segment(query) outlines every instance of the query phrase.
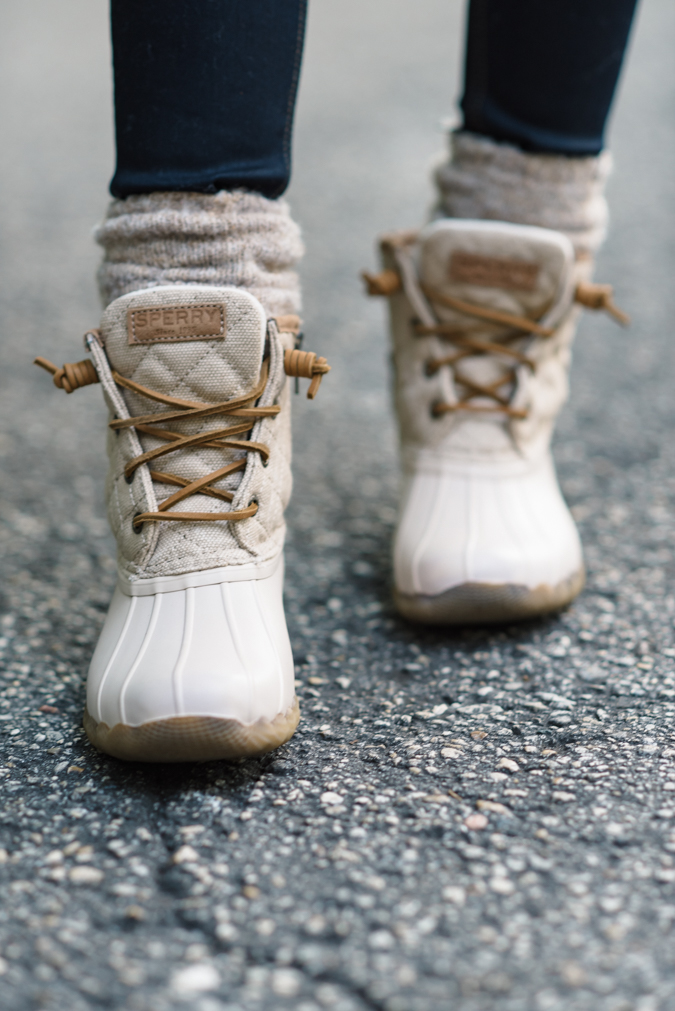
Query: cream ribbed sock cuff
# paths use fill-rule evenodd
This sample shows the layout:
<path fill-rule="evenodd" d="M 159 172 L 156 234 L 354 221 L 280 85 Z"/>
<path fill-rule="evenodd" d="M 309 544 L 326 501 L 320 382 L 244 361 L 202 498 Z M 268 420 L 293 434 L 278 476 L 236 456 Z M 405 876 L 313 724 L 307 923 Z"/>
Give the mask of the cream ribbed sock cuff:
<path fill-rule="evenodd" d="M 98 274 L 99 287 L 104 306 L 122 295 L 139 289 L 171 284 L 201 284 L 243 287 L 260 301 L 269 315 L 298 313 L 300 309 L 299 280 L 294 268 L 304 252 L 299 227 L 292 219 L 286 202 L 243 191 L 222 191 L 214 195 L 197 193 L 163 192 L 132 196 L 111 202 L 105 219 L 96 230 L 95 237 L 105 252 Z"/>
<path fill-rule="evenodd" d="M 606 151 L 595 157 L 571 157 L 556 155 L 526 153 L 511 145 L 467 132 L 457 132 L 450 135 L 451 155 L 434 172 L 439 195 L 436 213 L 450 217 L 496 220 L 543 227 L 563 232 L 570 238 L 578 255 L 595 254 L 607 233 L 608 209 L 604 194 L 605 183 L 611 170 L 611 155 Z"/>

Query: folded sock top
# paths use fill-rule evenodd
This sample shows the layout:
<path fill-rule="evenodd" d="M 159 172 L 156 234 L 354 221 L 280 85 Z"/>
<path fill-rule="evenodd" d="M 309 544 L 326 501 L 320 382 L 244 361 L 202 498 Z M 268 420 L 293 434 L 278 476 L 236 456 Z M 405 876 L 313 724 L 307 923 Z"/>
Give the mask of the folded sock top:
<path fill-rule="evenodd" d="M 244 287 L 260 301 L 270 316 L 300 312 L 299 281 L 294 269 L 303 252 L 299 228 L 292 219 L 286 202 L 243 191 L 223 191 L 214 195 L 174 192 L 145 194 L 112 201 L 105 219 L 97 229 L 96 238 L 105 251 L 98 275 L 101 297 L 105 305 L 125 294 L 139 289 L 171 284 L 199 284 Z"/>
<path fill-rule="evenodd" d="M 518 224 L 533 225 L 562 232 L 572 241 L 577 255 L 595 254 L 606 235 L 608 213 L 604 190 L 611 168 L 611 156 L 607 151 L 598 156 L 580 157 L 526 153 L 512 145 L 467 132 L 450 134 L 451 156 L 436 168 L 435 179 L 438 190 L 438 214 L 458 218 L 501 220 Z"/>

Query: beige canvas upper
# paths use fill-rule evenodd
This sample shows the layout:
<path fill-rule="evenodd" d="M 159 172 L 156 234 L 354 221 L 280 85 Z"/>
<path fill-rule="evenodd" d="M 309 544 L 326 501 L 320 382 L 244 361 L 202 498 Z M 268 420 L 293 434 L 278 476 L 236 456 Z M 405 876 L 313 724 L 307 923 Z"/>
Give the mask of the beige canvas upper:
<path fill-rule="evenodd" d="M 125 465 L 143 452 L 166 443 L 131 429 L 108 433 L 109 468 L 107 490 L 109 519 L 118 544 L 118 561 L 121 574 L 132 581 L 230 566 L 238 567 L 265 563 L 277 558 L 282 548 L 285 530 L 283 514 L 291 493 L 290 405 L 283 361 L 282 337 L 266 325 L 266 314 L 258 300 L 241 288 L 176 285 L 150 288 L 127 294 L 111 303 L 104 313 L 100 330 L 105 350 L 92 348 L 111 416 L 125 417 L 165 412 L 167 406 L 113 384 L 109 369 L 162 394 L 212 404 L 242 396 L 257 384 L 267 341 L 269 360 L 269 377 L 260 405 L 281 404 L 279 415 L 258 420 L 249 438 L 267 445 L 271 451 L 266 467 L 257 452 L 248 452 L 246 468 L 219 481 L 213 487 L 236 492 L 231 505 L 198 493 L 177 505 L 174 511 L 219 512 L 243 509 L 255 499 L 259 507 L 256 516 L 236 522 L 177 522 L 145 523 L 137 534 L 131 523 L 137 513 L 151 511 L 177 489 L 150 479 L 148 466 L 141 466 L 128 484 L 124 474 Z M 224 339 L 195 339 L 138 346 L 129 344 L 127 310 L 163 306 L 225 305 L 226 331 Z M 187 448 L 162 457 L 156 468 L 193 481 L 244 455 L 241 451 L 203 448 Z M 224 427 L 240 420 L 221 416 L 170 423 L 171 430 L 184 434 Z"/>
<path fill-rule="evenodd" d="M 432 450 L 457 463 L 504 462 L 539 458 L 546 452 L 557 413 L 567 397 L 570 354 L 579 309 L 572 304 L 578 272 L 571 242 L 562 234 L 545 229 L 501 223 L 443 219 L 424 228 L 417 241 L 400 252 L 393 264 L 413 283 L 390 299 L 395 369 L 395 395 L 405 466 L 417 466 L 421 450 Z M 436 416 L 433 410 L 435 403 L 456 404 L 467 392 L 457 381 L 457 372 L 446 365 L 429 375 L 428 362 L 456 353 L 458 348 L 438 335 L 415 335 L 414 322 L 448 324 L 464 335 L 498 343 L 514 328 L 476 318 L 434 301 L 432 306 L 418 288 L 419 299 L 414 298 L 416 282 L 468 303 L 540 321 L 556 331 L 548 338 L 526 335 L 508 345 L 528 357 L 535 367 L 516 363 L 514 382 L 500 389 L 514 409 L 527 411 L 527 418 L 513 418 L 495 409 L 495 402 L 482 396 L 471 399 L 471 406 L 488 410 L 461 410 Z M 485 258 L 489 261 L 530 265 L 534 280 L 529 288 L 473 283 L 452 276 L 450 265 L 455 253 Z M 457 371 L 475 382 L 489 385 L 514 366 L 514 359 L 500 353 L 462 357 Z"/>

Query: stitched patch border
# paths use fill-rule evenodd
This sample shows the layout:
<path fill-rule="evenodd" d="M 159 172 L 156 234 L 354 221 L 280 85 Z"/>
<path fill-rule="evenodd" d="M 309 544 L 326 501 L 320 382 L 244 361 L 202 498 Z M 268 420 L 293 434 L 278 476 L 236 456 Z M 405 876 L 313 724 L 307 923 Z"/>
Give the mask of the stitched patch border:
<path fill-rule="evenodd" d="M 226 304 L 221 303 L 157 305 L 145 307 L 131 308 L 127 310 L 128 345 L 143 345 L 153 343 L 171 343 L 198 340 L 224 339 L 227 331 Z"/>
<path fill-rule="evenodd" d="M 540 269 L 540 264 L 521 260 L 485 256 L 463 251 L 456 251 L 451 254 L 449 265 L 449 276 L 451 280 L 481 286 L 524 291 L 531 291 L 535 289 Z"/>

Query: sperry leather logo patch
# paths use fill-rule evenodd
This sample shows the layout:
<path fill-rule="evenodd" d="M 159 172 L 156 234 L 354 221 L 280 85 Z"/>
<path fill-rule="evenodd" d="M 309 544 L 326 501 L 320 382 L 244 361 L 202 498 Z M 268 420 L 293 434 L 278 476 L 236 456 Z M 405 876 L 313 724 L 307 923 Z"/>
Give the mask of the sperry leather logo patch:
<path fill-rule="evenodd" d="M 530 291 L 534 289 L 537 282 L 540 268 L 538 264 L 520 260 L 495 258 L 458 251 L 451 255 L 449 267 L 450 280 L 458 282 L 497 288 Z"/>
<path fill-rule="evenodd" d="M 196 340 L 224 339 L 226 332 L 226 305 L 215 304 L 169 305 L 153 306 L 148 308 L 128 309 L 127 316 L 128 343 L 132 345 L 165 342 L 178 342 Z"/>

